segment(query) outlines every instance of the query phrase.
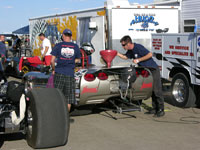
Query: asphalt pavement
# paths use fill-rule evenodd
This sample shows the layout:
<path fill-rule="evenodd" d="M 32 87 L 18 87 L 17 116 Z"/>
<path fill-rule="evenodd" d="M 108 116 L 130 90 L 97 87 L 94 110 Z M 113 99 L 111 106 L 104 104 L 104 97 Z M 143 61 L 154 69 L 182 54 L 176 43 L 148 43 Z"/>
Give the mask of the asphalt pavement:
<path fill-rule="evenodd" d="M 137 111 L 135 112 L 129 112 L 125 114 L 116 114 L 111 111 L 104 111 L 87 115 L 72 117 L 76 121 L 70 125 L 70 130 L 68 144 L 62 147 L 52 148 L 49 150 L 123 150 L 180 150 L 199 150 L 200 142 L 200 109 L 195 108 L 183 109 L 175 107 L 166 103 L 165 108 L 166 115 L 161 118 L 155 118 L 150 115 L 145 115 L 144 112 L 146 111 L 143 107 L 142 112 Z M 1 135 L 1 139 L 4 139 L 0 146 L 2 150 L 29 150 L 33 149 L 27 145 L 24 135 L 20 134 Z M 145 101 L 145 106 L 149 106 L 151 102 L 150 98 L 149 100 Z M 117 119 L 114 119 L 110 116 L 113 116 Z"/>
<path fill-rule="evenodd" d="M 192 108 L 184 109 L 175 107 L 165 102 L 165 108 L 166 116 L 159 118 L 155 118 L 151 115 L 144 114 L 151 105 L 151 99 L 147 99 L 149 100 L 144 101 L 142 107 L 142 111 L 127 112 L 126 114 L 117 114 L 110 111 L 98 111 L 95 113 L 90 114 L 81 116 L 73 116 L 74 123 L 70 124 L 70 128 L 69 139 L 67 145 L 60 147 L 52 148 L 47 150 L 200 150 L 200 109 L 196 108 Z M 24 134 L 11 134 L 9 135 L 1 135 L 2 141 L 0 147 L 1 150 L 32 150 L 32 148 L 27 145 Z"/>

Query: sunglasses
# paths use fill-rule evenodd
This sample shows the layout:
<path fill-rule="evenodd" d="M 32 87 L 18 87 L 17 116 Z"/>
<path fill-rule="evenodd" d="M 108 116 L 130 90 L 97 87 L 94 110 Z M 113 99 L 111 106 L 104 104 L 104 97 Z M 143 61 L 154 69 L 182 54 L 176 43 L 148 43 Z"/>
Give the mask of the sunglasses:
<path fill-rule="evenodd" d="M 124 44 L 122 44 L 123 47 L 127 45 L 128 43 Z"/>

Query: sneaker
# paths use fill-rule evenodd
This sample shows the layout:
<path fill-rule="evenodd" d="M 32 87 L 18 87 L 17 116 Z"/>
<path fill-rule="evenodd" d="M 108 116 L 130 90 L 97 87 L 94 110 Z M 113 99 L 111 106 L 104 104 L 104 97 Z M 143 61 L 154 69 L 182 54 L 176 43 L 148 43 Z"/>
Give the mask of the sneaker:
<path fill-rule="evenodd" d="M 149 115 L 154 114 L 156 114 L 156 110 L 154 109 L 152 109 L 144 113 L 145 114 Z"/>
<path fill-rule="evenodd" d="M 160 110 L 153 116 L 156 117 L 161 117 L 165 115 L 165 114 L 164 110 Z"/>

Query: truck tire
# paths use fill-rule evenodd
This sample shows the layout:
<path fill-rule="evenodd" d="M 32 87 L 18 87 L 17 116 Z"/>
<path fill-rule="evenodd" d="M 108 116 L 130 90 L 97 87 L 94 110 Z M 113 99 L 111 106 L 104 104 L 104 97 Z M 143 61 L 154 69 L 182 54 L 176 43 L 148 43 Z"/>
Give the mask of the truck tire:
<path fill-rule="evenodd" d="M 27 141 L 28 145 L 32 147 L 33 148 L 49 148 L 58 146 L 62 146 L 66 144 L 68 140 L 69 126 L 69 115 L 65 98 L 61 92 L 57 89 L 53 88 L 40 88 L 38 89 L 34 89 L 32 90 L 27 94 L 29 99 L 27 110 L 27 122 L 26 133 Z"/>
<path fill-rule="evenodd" d="M 181 107 L 185 107 L 185 108 L 189 107 L 193 107 L 195 105 L 196 97 L 194 92 L 190 85 L 190 84 L 187 77 L 183 73 L 179 73 L 175 75 L 172 80 L 171 89 L 172 99 L 172 103 L 176 106 Z"/>

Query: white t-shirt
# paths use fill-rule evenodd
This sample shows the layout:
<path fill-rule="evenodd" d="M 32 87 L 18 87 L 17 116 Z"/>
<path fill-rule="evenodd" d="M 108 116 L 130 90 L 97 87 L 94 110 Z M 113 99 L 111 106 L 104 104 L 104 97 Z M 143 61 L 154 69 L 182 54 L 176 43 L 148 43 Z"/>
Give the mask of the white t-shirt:
<path fill-rule="evenodd" d="M 46 38 L 45 38 L 42 43 L 42 48 L 41 53 L 43 54 L 45 50 L 45 47 L 49 47 L 47 52 L 46 55 L 47 56 L 48 55 L 52 55 L 50 54 L 52 50 L 52 49 L 50 41 Z"/>

